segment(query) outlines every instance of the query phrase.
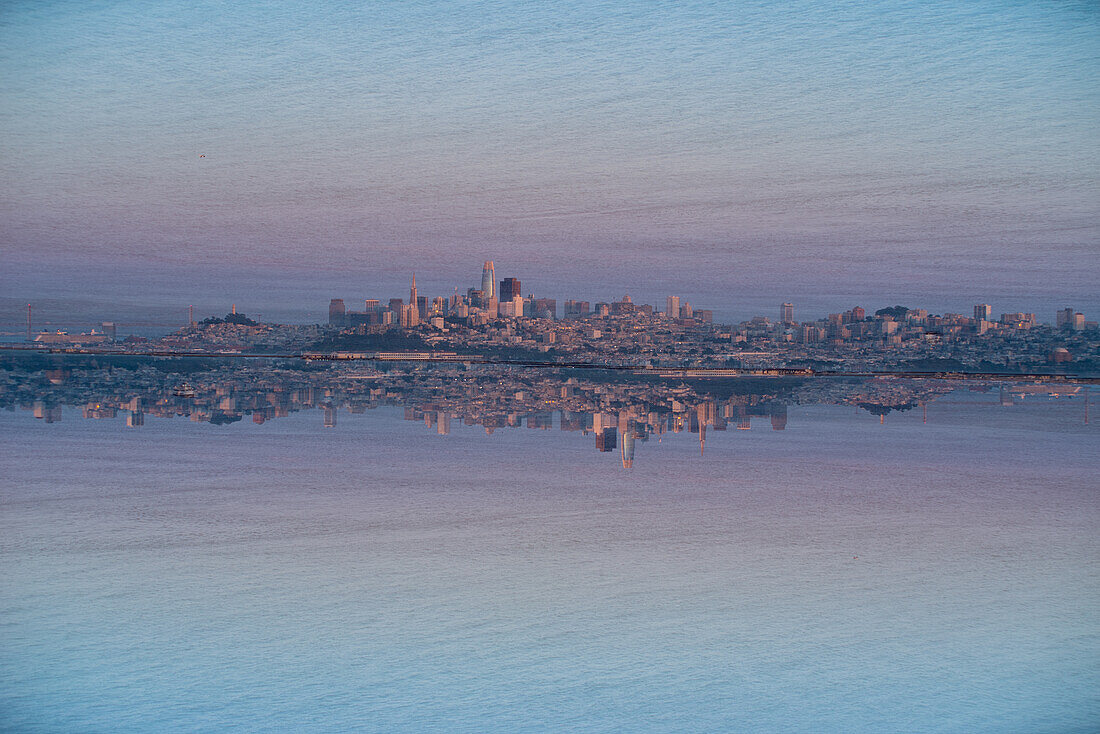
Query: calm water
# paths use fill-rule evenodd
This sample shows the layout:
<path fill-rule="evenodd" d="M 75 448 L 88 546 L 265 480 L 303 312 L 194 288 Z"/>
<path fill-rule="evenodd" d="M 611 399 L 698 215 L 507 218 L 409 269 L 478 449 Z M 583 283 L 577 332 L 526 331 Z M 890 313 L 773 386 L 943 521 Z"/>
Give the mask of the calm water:
<path fill-rule="evenodd" d="M 1068 732 L 1100 728 L 1100 451 L 1096 425 L 1085 425 L 1082 400 L 1034 398 L 1003 407 L 995 394 L 960 391 L 937 398 L 928 408 L 878 417 L 850 406 L 790 406 L 784 431 L 758 418 L 749 430 L 710 431 L 702 456 L 697 433 L 670 433 L 638 443 L 633 469 L 623 469 L 620 452 L 597 452 L 592 434 L 551 430 L 467 427 L 454 420 L 447 436 L 391 407 L 337 417 L 335 428 L 324 428 L 322 410 L 305 410 L 259 425 L 246 421 L 223 426 L 154 417 L 129 430 L 124 419 L 86 420 L 71 406 L 51 425 L 25 411 L 0 411 L 0 555 L 0 728 L 10 731 L 833 731 Z"/>

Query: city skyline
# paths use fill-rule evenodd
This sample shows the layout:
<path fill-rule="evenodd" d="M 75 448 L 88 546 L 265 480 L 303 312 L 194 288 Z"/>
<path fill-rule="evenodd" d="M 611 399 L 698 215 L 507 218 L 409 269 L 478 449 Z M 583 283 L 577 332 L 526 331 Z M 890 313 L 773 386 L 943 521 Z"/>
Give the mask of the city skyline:
<path fill-rule="evenodd" d="M 234 304 L 224 318 L 212 316 L 197 321 L 189 305 L 187 325 L 152 340 L 115 321 L 102 321 L 98 331 L 33 330 L 32 305 L 27 304 L 26 343 L 4 347 L 17 350 L 40 349 L 118 355 L 278 355 L 304 360 L 349 360 L 500 364 L 630 369 L 666 376 L 890 375 L 915 377 L 939 374 L 983 376 L 1025 375 L 1041 379 L 1094 379 L 1099 367 L 1096 340 L 1100 325 L 1072 307 L 1059 308 L 1050 322 L 1031 312 L 994 310 L 992 303 L 976 303 L 965 313 L 935 312 L 917 305 L 896 304 L 870 311 L 860 305 L 827 314 L 803 314 L 792 301 L 783 301 L 772 314 L 728 324 L 716 321 L 714 312 L 677 295 L 668 295 L 662 307 L 635 301 L 630 296 L 593 302 L 566 297 L 559 312 L 559 299 L 523 292 L 521 280 L 503 269 L 497 282 L 495 261 L 484 261 L 480 274 L 462 291 L 457 285 L 449 296 L 422 293 L 412 272 L 407 299 L 376 293 L 358 302 L 331 297 L 325 322 L 302 325 L 273 323 L 251 318 Z"/>
<path fill-rule="evenodd" d="M 510 275 L 497 280 L 494 261 L 486 260 L 481 271 L 480 283 L 470 286 L 471 279 L 464 284 L 456 284 L 442 291 L 428 291 L 433 295 L 420 298 L 427 303 L 420 303 L 419 319 L 424 320 L 433 299 L 440 299 L 453 304 L 452 294 L 466 298 L 472 295 L 479 286 L 482 294 L 488 286 L 490 290 L 489 298 L 497 299 L 497 291 L 507 289 L 510 301 L 512 297 L 518 296 L 526 300 L 535 295 L 542 298 L 553 296 L 550 300 L 556 302 L 566 302 L 571 299 L 582 300 L 579 296 L 570 294 L 541 292 L 534 295 L 529 288 L 526 297 L 522 292 L 520 279 Z M 974 318 L 979 318 L 979 307 L 983 310 L 983 320 L 995 321 L 1007 314 L 1015 313 L 1032 316 L 1035 322 L 1062 325 L 1063 313 L 1068 311 L 1071 315 L 1076 309 L 1055 297 L 1048 299 L 1048 303 L 1058 303 L 1054 318 L 1047 320 L 1045 313 L 1033 311 L 1004 311 L 994 312 L 994 307 L 987 303 L 976 304 L 972 303 L 955 310 L 945 307 L 922 309 L 929 313 L 951 315 L 961 315 L 973 310 Z M 386 298 L 382 288 L 359 285 L 356 290 L 370 294 L 356 298 L 332 298 L 329 308 L 327 322 L 332 323 L 334 303 L 340 302 L 340 308 L 356 312 L 356 302 L 365 302 L 367 310 L 376 309 L 387 309 L 383 304 L 388 300 L 391 306 L 394 302 L 413 303 L 417 298 L 416 271 L 410 271 L 411 286 L 407 286 L 411 297 L 407 301 L 401 298 Z M 60 323 L 72 324 L 95 323 L 101 320 L 113 322 L 118 319 L 113 308 L 118 308 L 118 304 L 102 304 L 102 313 L 84 313 L 78 316 L 59 317 L 55 303 L 49 302 L 53 309 L 50 316 L 43 324 L 48 327 Z M 708 314 L 717 315 L 720 320 L 735 324 L 737 320 L 728 318 L 728 314 L 734 313 L 739 309 L 728 302 L 719 301 L 719 303 L 695 304 L 695 308 L 707 307 L 703 310 Z M 289 310 L 299 316 L 286 321 L 286 323 L 320 323 L 326 320 L 321 311 L 307 307 L 300 306 Z M 681 301 L 691 309 L 689 297 L 681 295 L 669 295 L 664 297 L 654 299 L 652 308 L 655 312 L 661 310 L 660 305 L 663 300 L 665 304 L 664 312 L 668 313 L 674 302 L 678 314 Z M 633 299 L 629 292 L 623 294 L 618 298 L 605 292 L 598 297 L 584 303 L 610 305 L 619 300 L 632 300 L 640 304 L 645 302 L 641 299 Z M 779 306 L 780 314 L 776 321 L 780 323 L 798 323 L 793 317 L 794 305 L 791 301 L 784 300 Z M 14 324 L 15 299 L 8 298 L 6 303 L 0 310 L 8 328 L 12 328 Z M 20 313 L 26 314 L 27 335 L 32 334 L 31 311 L 33 303 L 19 304 Z M 770 319 L 774 317 L 773 309 L 764 308 L 753 311 L 751 318 L 765 317 Z M 154 309 L 159 314 L 170 313 L 181 310 L 179 306 L 163 305 Z M 195 304 L 186 305 L 187 319 L 184 323 L 194 323 Z M 871 312 L 878 310 L 874 307 L 885 308 L 901 305 L 898 301 L 879 303 L 872 304 Z M 820 319 L 828 315 L 827 312 L 811 313 L 811 320 Z M 210 315 L 216 316 L 219 311 L 218 307 L 207 306 L 206 310 L 214 309 Z M 307 316 L 303 320 L 302 316 L 314 311 L 318 316 L 312 320 Z M 593 292 L 592 284 L 581 290 L 586 293 Z M 164 327 L 172 326 L 172 322 L 168 321 L 157 325 Z M 923 305 L 909 304 L 911 308 L 921 310 Z M 232 312 L 236 314 L 236 302 L 229 307 Z M 812 311 L 812 308 L 799 308 L 803 312 Z M 741 321 L 748 321 L 751 317 L 745 316 Z M 771 295 L 773 301 L 781 296 Z M 139 323 L 151 323 L 147 321 L 138 319 Z M 439 278 L 435 278 L 432 282 L 439 282 Z M 960 303 L 957 297 L 953 303 Z M 758 303 L 764 298 L 757 298 Z M 557 318 L 557 312 L 552 317 Z M 684 289 L 677 289 L 682 293 Z M 286 313 L 285 309 L 280 311 Z"/>
<path fill-rule="evenodd" d="M 412 276 L 408 305 L 419 305 L 419 319 L 426 319 L 434 301 L 437 306 L 443 304 L 447 313 L 458 303 L 474 303 L 473 299 L 477 299 L 477 305 L 487 307 L 492 303 L 495 318 L 498 307 L 519 297 L 520 302 L 547 299 L 554 304 L 549 318 L 557 319 L 556 303 L 584 303 L 585 311 L 571 314 L 575 316 L 589 315 L 589 310 L 595 315 L 599 306 L 610 307 L 618 303 L 636 303 L 653 313 L 660 312 L 672 318 L 692 318 L 692 310 L 700 310 L 712 321 L 715 311 L 729 311 L 722 309 L 693 307 L 688 299 L 679 295 L 667 295 L 663 312 L 658 305 L 637 303 L 628 292 L 618 300 L 611 298 L 590 302 L 571 298 L 563 298 L 562 294 L 522 294 L 521 279 L 511 276 L 496 280 L 494 261 L 485 261 L 482 271 L 480 287 L 470 286 L 464 292 L 458 285 L 454 286 L 453 296 L 437 294 L 418 297 L 415 272 Z M 1035 323 L 1052 324 L 1059 328 L 1068 323 L 1077 331 L 1085 330 L 1085 315 L 1071 306 L 1057 308 L 1053 319 L 1047 321 L 1034 312 L 1004 311 L 996 315 L 992 304 L 980 303 L 972 305 L 973 319 L 977 321 L 1003 322 L 1008 316 L 1031 317 L 1027 319 Z M 780 315 L 774 320 L 779 324 L 799 324 L 799 320 L 794 317 L 795 304 L 784 300 L 778 307 Z M 330 301 L 328 323 L 334 324 L 334 305 L 339 303 L 340 313 L 356 311 L 342 298 L 334 298 Z M 369 297 L 358 300 L 365 302 L 365 312 L 389 310 L 382 306 L 383 299 Z M 907 308 L 911 311 L 944 316 L 961 316 L 965 314 L 942 310 L 939 314 L 917 306 Z M 860 321 L 867 310 L 856 304 L 849 312 L 858 312 Z M 834 314 L 813 314 L 808 321 L 815 321 Z M 887 310 L 903 304 L 889 304 L 877 310 Z M 403 299 L 389 299 L 391 309 Z M 753 318 L 771 319 L 767 314 L 756 314 Z M 562 318 L 571 316 L 566 305 Z M 509 313 L 508 317 L 519 317 L 519 313 Z M 499 315 L 505 317 L 502 309 Z"/>

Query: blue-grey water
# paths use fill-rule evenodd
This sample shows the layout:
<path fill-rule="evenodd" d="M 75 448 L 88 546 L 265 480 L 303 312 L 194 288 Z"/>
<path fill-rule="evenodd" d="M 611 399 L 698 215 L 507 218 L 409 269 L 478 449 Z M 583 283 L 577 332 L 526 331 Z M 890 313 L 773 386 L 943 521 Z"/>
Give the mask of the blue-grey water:
<path fill-rule="evenodd" d="M 1082 400 L 1033 397 L 1007 407 L 993 394 L 958 391 L 917 410 L 878 417 L 849 406 L 791 406 L 782 432 L 759 419 L 747 430 L 710 431 L 702 456 L 696 433 L 669 434 L 638 444 L 633 469 L 624 470 L 619 452 L 597 453 L 592 436 L 558 430 L 485 429 L 453 423 L 447 436 L 390 408 L 337 416 L 335 428 L 324 428 L 320 410 L 306 410 L 260 425 L 245 421 L 225 426 L 151 417 L 130 430 L 123 419 L 87 420 L 69 406 L 53 424 L 20 410 L 0 414 L 0 730 L 21 732 L 302 731 L 512 731 L 1085 732 L 1100 729 L 1100 453 L 1096 426 L 1085 424 Z"/>

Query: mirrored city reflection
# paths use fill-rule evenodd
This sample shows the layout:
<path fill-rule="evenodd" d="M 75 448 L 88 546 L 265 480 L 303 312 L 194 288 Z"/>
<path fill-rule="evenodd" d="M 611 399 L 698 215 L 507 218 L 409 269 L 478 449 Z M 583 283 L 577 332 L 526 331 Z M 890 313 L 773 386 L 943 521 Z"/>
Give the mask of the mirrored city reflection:
<path fill-rule="evenodd" d="M 617 454 L 624 468 L 632 467 L 641 444 L 673 434 L 686 434 L 705 455 L 708 440 L 725 431 L 786 430 L 789 411 L 816 405 L 850 406 L 869 420 L 884 424 L 892 413 L 918 412 L 926 423 L 930 404 L 957 390 L 983 394 L 987 402 L 1010 408 L 1026 400 L 1074 400 L 1073 420 L 1088 425 L 1089 386 L 1085 384 L 966 382 L 927 379 L 784 377 L 701 378 L 640 375 L 636 373 L 586 369 L 537 369 L 483 365 L 331 364 L 317 365 L 294 360 L 238 360 L 36 356 L 0 360 L 0 407 L 8 411 L 25 411 L 48 424 L 72 419 L 114 420 L 132 430 L 152 419 L 180 418 L 217 427 L 243 422 L 260 425 L 312 410 L 323 428 L 338 430 L 341 422 L 380 407 L 402 408 L 405 420 L 423 423 L 424 430 L 445 436 L 460 427 L 479 427 L 486 433 L 519 428 L 573 432 L 600 452 Z"/>

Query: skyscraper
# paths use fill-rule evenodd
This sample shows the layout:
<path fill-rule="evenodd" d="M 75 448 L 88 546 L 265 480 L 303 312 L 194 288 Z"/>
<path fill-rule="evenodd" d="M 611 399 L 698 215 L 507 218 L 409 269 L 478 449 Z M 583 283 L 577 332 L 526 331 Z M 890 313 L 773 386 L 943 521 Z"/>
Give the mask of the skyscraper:
<path fill-rule="evenodd" d="M 487 300 L 497 295 L 496 290 L 495 269 L 493 260 L 484 262 L 481 285 L 481 289 L 483 293 L 483 298 Z"/>
<path fill-rule="evenodd" d="M 613 426 L 611 427 L 603 428 L 602 431 L 595 431 L 596 435 L 596 445 L 599 452 L 611 452 L 616 448 L 617 442 L 617 428 Z"/>
<path fill-rule="evenodd" d="M 346 309 L 343 299 L 331 299 L 329 309 L 329 324 L 335 326 L 341 326 L 344 324 Z"/>
<path fill-rule="evenodd" d="M 988 304 L 979 304 L 974 306 L 974 319 L 979 320 L 992 321 L 992 306 Z"/>
<path fill-rule="evenodd" d="M 415 271 L 412 277 L 412 281 L 410 291 L 410 296 L 409 303 L 415 306 L 418 304 L 417 298 L 417 290 L 415 278 Z"/>
<path fill-rule="evenodd" d="M 785 430 L 787 419 L 787 406 L 784 404 L 773 404 L 769 410 L 772 428 L 774 430 Z"/>
<path fill-rule="evenodd" d="M 666 314 L 667 318 L 680 318 L 680 298 L 677 296 L 668 296 L 666 303 Z"/>
<path fill-rule="evenodd" d="M 793 312 L 793 304 L 789 302 L 785 302 L 781 306 L 780 322 L 784 324 L 789 324 L 794 323 Z"/>
<path fill-rule="evenodd" d="M 507 278 L 501 281 L 500 280 L 499 301 L 502 302 L 513 300 L 515 296 L 521 295 L 521 284 L 519 280 L 515 278 Z"/>
<path fill-rule="evenodd" d="M 399 324 L 401 328 L 411 328 L 416 327 L 419 323 L 419 310 L 416 304 L 407 304 L 400 307 L 400 319 Z"/>
<path fill-rule="evenodd" d="M 631 421 L 624 430 L 621 446 L 621 454 L 622 466 L 625 468 L 632 468 L 635 452 L 635 442 L 633 421 Z"/>

